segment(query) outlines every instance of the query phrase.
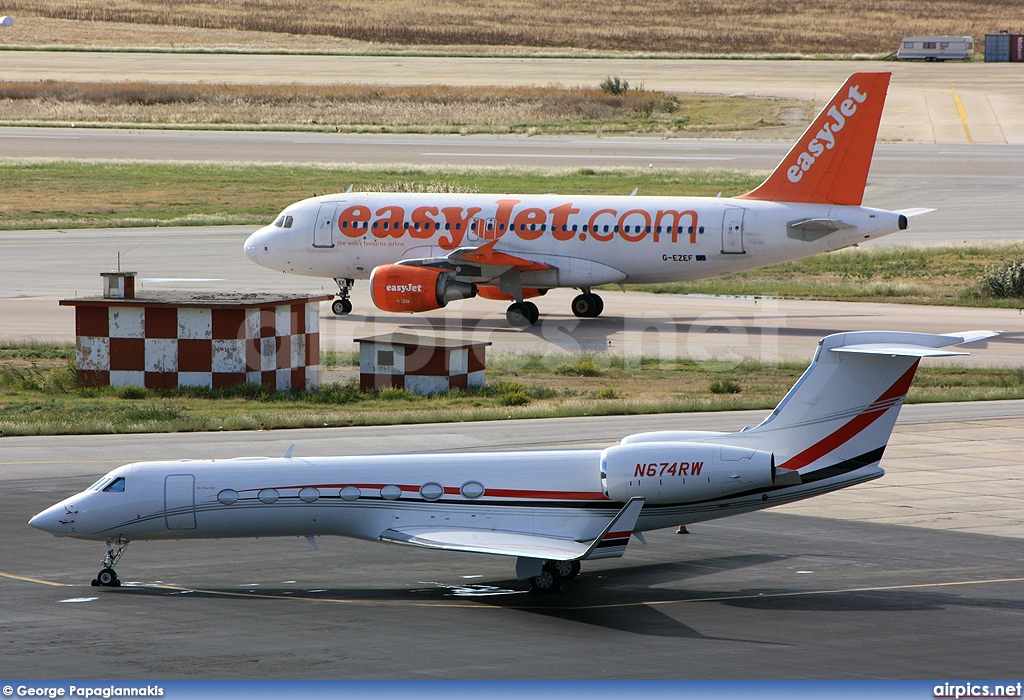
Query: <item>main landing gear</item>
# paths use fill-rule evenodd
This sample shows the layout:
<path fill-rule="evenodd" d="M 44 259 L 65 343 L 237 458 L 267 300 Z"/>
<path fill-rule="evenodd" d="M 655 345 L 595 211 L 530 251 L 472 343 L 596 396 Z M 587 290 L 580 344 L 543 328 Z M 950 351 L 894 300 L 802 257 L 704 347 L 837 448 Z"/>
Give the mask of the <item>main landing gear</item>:
<path fill-rule="evenodd" d="M 589 288 L 582 288 L 582 293 L 578 295 L 572 300 L 571 309 L 575 316 L 583 318 L 591 318 L 599 316 L 603 312 L 604 302 L 600 296 L 591 292 Z M 539 310 L 534 303 L 527 301 L 512 303 L 506 311 L 506 318 L 510 326 L 524 328 L 536 324 L 539 319 Z"/>
<path fill-rule="evenodd" d="M 129 543 L 129 541 L 120 537 L 115 540 L 107 540 L 107 553 L 101 564 L 102 568 L 95 579 L 91 581 L 91 586 L 114 587 L 120 587 L 121 583 L 114 568 L 116 564 L 120 559 Z"/>
<path fill-rule="evenodd" d="M 351 289 L 354 284 L 354 279 L 336 278 L 335 280 L 339 287 L 338 297 L 332 304 L 332 312 L 336 315 L 347 315 L 352 311 L 353 307 L 349 297 Z"/>
<path fill-rule="evenodd" d="M 531 593 L 552 593 L 561 591 L 561 584 L 563 580 L 570 580 L 576 577 L 580 572 L 581 566 L 578 560 L 571 561 L 545 561 L 541 574 L 530 578 Z"/>
<path fill-rule="evenodd" d="M 589 288 L 582 288 L 583 293 L 575 297 L 572 302 L 571 307 L 574 314 L 578 317 L 589 318 L 598 316 L 602 313 L 604 306 L 602 298 L 596 294 L 592 293 Z"/>
<path fill-rule="evenodd" d="M 534 325 L 539 319 L 539 309 L 533 302 L 525 301 L 511 304 L 506 311 L 506 318 L 510 325 L 517 327 L 528 327 Z"/>

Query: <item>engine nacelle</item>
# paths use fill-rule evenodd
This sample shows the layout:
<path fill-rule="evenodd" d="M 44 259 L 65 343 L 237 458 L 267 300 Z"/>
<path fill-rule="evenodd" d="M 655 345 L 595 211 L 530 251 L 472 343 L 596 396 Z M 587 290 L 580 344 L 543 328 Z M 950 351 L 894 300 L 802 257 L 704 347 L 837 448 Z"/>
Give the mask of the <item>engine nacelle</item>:
<path fill-rule="evenodd" d="M 476 288 L 473 283 L 459 281 L 449 272 L 439 268 L 394 264 L 377 266 L 370 274 L 370 288 L 372 301 L 380 309 L 392 312 L 422 312 L 441 308 L 451 301 L 476 296 Z"/>
<path fill-rule="evenodd" d="M 733 446 L 688 442 L 652 442 L 623 444 L 608 448 L 602 453 L 601 462 L 602 487 L 606 496 L 614 501 L 625 502 L 631 497 L 643 496 L 648 504 L 686 503 L 724 496 L 748 490 L 772 486 L 775 480 L 775 462 L 773 453 Z"/>

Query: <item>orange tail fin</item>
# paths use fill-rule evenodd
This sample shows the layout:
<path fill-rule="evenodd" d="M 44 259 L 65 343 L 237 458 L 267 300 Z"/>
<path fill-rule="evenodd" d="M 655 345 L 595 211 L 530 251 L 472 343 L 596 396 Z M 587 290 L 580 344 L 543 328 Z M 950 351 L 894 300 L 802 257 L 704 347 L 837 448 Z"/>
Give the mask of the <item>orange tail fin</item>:
<path fill-rule="evenodd" d="M 767 180 L 754 190 L 737 198 L 775 201 L 861 205 L 891 73 L 862 72 L 852 75 L 823 109 Z"/>

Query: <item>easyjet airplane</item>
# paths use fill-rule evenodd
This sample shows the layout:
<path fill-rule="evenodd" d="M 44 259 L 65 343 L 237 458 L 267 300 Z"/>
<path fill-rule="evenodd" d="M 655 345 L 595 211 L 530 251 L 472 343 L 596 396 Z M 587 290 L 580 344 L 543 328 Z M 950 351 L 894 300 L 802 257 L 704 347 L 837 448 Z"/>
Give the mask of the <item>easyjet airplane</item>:
<path fill-rule="evenodd" d="M 763 423 L 739 432 L 653 432 L 633 435 L 606 449 L 416 454 L 306 458 L 248 458 L 137 463 L 117 468 L 83 491 L 34 516 L 28 524 L 58 536 L 107 541 L 107 554 L 94 585 L 120 586 L 114 567 L 130 540 L 303 536 L 315 545 L 316 536 L 335 535 L 431 548 L 516 557 L 516 575 L 539 591 L 559 590 L 561 581 L 579 574 L 581 560 L 622 556 L 632 534 L 642 541 L 644 531 L 720 518 L 801 500 L 882 477 L 880 460 L 921 357 L 963 354 L 941 349 L 994 336 L 994 332 L 976 331 L 943 335 L 896 332 L 854 332 L 831 335 L 821 341 L 808 369 Z"/>
<path fill-rule="evenodd" d="M 340 316 L 353 310 L 348 296 L 355 279 L 369 278 L 373 303 L 387 312 L 422 312 L 440 308 L 455 300 L 476 296 L 513 302 L 505 313 L 511 325 L 528 326 L 538 321 L 539 309 L 529 300 L 557 287 L 580 288 L 571 309 L 579 317 L 600 316 L 604 303 L 591 289 L 599 285 L 656 283 L 697 279 L 769 266 L 844 247 L 907 228 L 907 217 L 931 210 L 886 211 L 861 206 L 890 73 L 856 73 L 849 78 L 766 181 L 751 192 L 734 198 L 549 195 L 346 193 L 315 197 L 288 206 L 272 224 L 253 233 L 245 243 L 245 254 L 260 265 L 287 273 L 334 278 L 340 291 L 332 310 Z"/>

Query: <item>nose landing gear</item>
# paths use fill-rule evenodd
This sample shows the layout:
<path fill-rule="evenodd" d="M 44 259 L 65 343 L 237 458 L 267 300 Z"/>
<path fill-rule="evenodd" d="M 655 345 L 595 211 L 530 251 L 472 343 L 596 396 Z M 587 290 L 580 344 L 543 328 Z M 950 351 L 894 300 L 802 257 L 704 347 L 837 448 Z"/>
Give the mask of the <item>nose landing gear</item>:
<path fill-rule="evenodd" d="M 354 279 L 336 278 L 335 280 L 339 287 L 338 297 L 332 304 L 332 312 L 336 315 L 347 315 L 352 311 L 353 307 L 350 297 L 351 288 L 354 284 Z"/>
<path fill-rule="evenodd" d="M 114 587 L 119 587 L 121 583 L 114 568 L 130 542 L 119 536 L 116 540 L 107 540 L 107 553 L 101 564 L 102 568 L 95 579 L 91 581 L 91 586 Z"/>

